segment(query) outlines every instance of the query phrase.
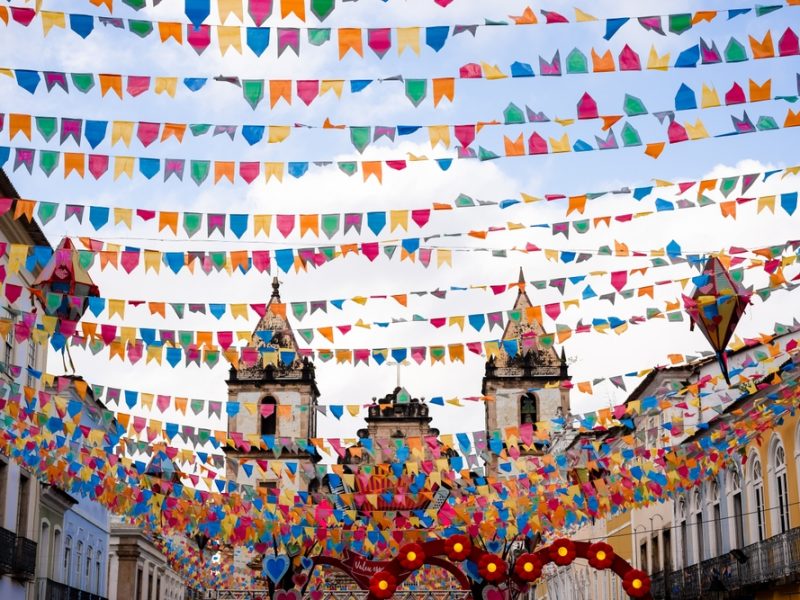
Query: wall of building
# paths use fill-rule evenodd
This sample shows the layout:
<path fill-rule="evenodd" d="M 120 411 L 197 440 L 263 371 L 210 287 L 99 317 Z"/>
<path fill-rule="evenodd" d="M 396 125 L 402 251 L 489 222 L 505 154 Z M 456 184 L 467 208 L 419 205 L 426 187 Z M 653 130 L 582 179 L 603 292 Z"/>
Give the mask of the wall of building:
<path fill-rule="evenodd" d="M 39 492 L 39 483 L 28 474 L 28 500 L 24 511 L 25 521 L 18 527 L 20 484 L 20 478 L 26 474 L 19 466 L 0 457 L 4 466 L 0 468 L 0 525 L 17 535 L 38 542 L 39 534 L 38 498 Z M 18 342 L 14 339 L 13 326 L 9 335 L 0 338 L 0 381 L 8 391 L 8 386 L 26 386 L 38 388 L 39 380 L 27 373 L 24 369 L 28 367 L 36 371 L 44 371 L 47 353 L 47 346 L 40 346 L 29 340 Z M 34 245 L 48 243 L 37 227 L 13 220 L 10 212 L 0 216 L 0 242 L 8 244 L 10 249 L 15 244 Z M 0 578 L 0 597 L 4 600 L 20 600 L 33 597 L 35 584 L 16 581 L 7 574 Z M 35 275 L 26 269 L 23 263 L 9 264 L 9 256 L 7 252 L 0 260 L 0 264 L 5 270 L 5 283 L 19 285 L 24 289 L 32 285 Z M 17 320 L 20 311 L 30 312 L 33 308 L 30 296 L 24 292 L 11 308 L 4 297 L 0 306 L 0 318 L 7 320 Z M 4 173 L 0 173 L 0 192 L 5 196 L 13 196 L 13 189 L 9 186 Z M 24 368 L 20 378 L 15 379 L 4 366 L 8 364 L 18 365 Z"/>
<path fill-rule="evenodd" d="M 182 600 L 186 595 L 186 588 L 179 575 L 170 568 L 164 556 L 136 527 L 125 524 L 117 523 L 112 525 L 108 570 L 108 600 Z"/>

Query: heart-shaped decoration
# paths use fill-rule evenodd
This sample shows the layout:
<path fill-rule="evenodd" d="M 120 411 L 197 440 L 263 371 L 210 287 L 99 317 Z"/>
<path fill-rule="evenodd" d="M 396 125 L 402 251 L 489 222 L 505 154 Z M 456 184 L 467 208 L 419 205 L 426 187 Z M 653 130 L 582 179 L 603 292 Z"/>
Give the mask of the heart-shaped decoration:
<path fill-rule="evenodd" d="M 502 547 L 502 542 L 495 540 L 486 543 L 487 550 L 491 553 L 499 553 Z"/>
<path fill-rule="evenodd" d="M 465 569 L 468 576 L 475 581 L 481 581 L 482 578 L 479 573 L 477 565 L 473 562 L 469 560 L 465 560 L 463 564 Z"/>
<path fill-rule="evenodd" d="M 309 594 L 311 600 L 321 600 L 323 596 L 323 592 L 319 590 L 312 590 Z"/>
<path fill-rule="evenodd" d="M 300 592 L 297 590 L 277 590 L 274 596 L 274 600 L 300 600 Z"/>
<path fill-rule="evenodd" d="M 300 559 L 300 563 L 303 570 L 308 570 L 312 568 L 314 563 L 312 559 L 306 556 L 302 556 Z"/>
<path fill-rule="evenodd" d="M 290 559 L 284 555 L 273 556 L 271 555 L 264 558 L 263 567 L 266 573 L 266 574 L 273 583 L 278 583 L 286 573 L 290 566 Z"/>
<path fill-rule="evenodd" d="M 292 578 L 293 582 L 296 587 L 303 587 L 308 580 L 308 576 L 304 573 L 295 573 Z"/>
<path fill-rule="evenodd" d="M 488 586 L 483 589 L 482 594 L 483 600 L 505 600 L 505 596 L 503 592 L 494 586 Z"/>

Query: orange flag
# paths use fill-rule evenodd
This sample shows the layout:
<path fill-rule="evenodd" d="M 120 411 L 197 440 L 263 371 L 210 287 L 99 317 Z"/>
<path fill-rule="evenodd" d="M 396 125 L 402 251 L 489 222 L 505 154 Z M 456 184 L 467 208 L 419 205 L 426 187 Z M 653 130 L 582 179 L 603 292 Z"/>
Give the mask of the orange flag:
<path fill-rule="evenodd" d="M 363 180 L 366 181 L 370 176 L 374 175 L 380 184 L 382 181 L 382 172 L 381 161 L 363 161 L 362 166 Z"/>
<path fill-rule="evenodd" d="M 292 80 L 270 80 L 270 102 L 271 108 L 273 108 L 282 97 L 291 106 L 291 92 Z"/>
<path fill-rule="evenodd" d="M 339 42 L 339 57 L 340 61 L 351 49 L 359 55 L 363 58 L 362 32 L 361 28 L 341 28 L 338 30 Z"/>
<path fill-rule="evenodd" d="M 433 78 L 433 99 L 434 107 L 436 107 L 442 98 L 446 98 L 452 102 L 454 99 L 454 78 Z"/>
<path fill-rule="evenodd" d="M 655 159 L 658 158 L 663 151 L 665 147 L 665 142 L 659 142 L 657 143 L 651 143 L 646 145 L 645 154 Z"/>
<path fill-rule="evenodd" d="M 284 18 L 293 13 L 302 21 L 305 21 L 305 0 L 281 0 L 281 17 Z"/>
<path fill-rule="evenodd" d="M 101 94 L 104 98 L 108 91 L 114 91 L 121 100 L 122 98 L 122 77 L 118 74 L 100 74 L 99 77 L 101 89 Z"/>

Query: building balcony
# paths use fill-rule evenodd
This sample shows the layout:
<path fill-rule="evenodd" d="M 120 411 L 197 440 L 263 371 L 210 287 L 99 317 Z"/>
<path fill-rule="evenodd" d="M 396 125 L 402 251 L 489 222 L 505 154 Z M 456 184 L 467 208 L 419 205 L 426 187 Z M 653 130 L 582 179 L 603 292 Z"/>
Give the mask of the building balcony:
<path fill-rule="evenodd" d="M 22 536 L 16 536 L 13 554 L 12 573 L 16 578 L 27 580 L 31 580 L 35 577 L 36 565 L 37 543 Z"/>
<path fill-rule="evenodd" d="M 14 551 L 16 539 L 16 535 L 12 532 L 4 528 L 0 528 L 0 574 L 8 574 L 13 571 L 14 559 Z"/>
<path fill-rule="evenodd" d="M 104 597 L 74 588 L 65 584 L 54 581 L 50 579 L 40 578 L 37 583 L 37 600 L 106 600 Z"/>
<path fill-rule="evenodd" d="M 780 585 L 800 580 L 800 528 L 796 528 L 746 547 L 667 574 L 660 572 L 653 575 L 651 593 L 655 599 L 685 600 L 705 598 L 714 592 L 725 598 L 743 597 L 768 585 Z"/>

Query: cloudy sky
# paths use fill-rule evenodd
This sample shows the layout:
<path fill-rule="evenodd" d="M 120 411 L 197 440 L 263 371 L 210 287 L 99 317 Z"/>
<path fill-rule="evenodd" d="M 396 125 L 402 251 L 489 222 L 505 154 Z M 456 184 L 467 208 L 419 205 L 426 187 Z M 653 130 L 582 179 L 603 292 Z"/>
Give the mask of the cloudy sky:
<path fill-rule="evenodd" d="M 344 174 L 334 167 L 313 168 L 300 179 L 212 184 L 211 177 L 199 188 L 190 179 L 100 178 L 52 175 L 5 167 L 22 197 L 45 201 L 181 211 L 290 214 L 430 208 L 434 202 L 453 202 L 459 194 L 487 201 L 562 193 L 568 195 L 649 185 L 656 179 L 677 182 L 762 172 L 796 164 L 797 133 L 790 129 L 668 145 L 656 161 L 637 148 L 493 160 L 455 160 L 447 172 L 430 162 L 418 162 L 399 172 L 384 170 L 382 183 Z M 685 69 L 456 82 L 455 101 L 434 107 L 430 95 L 415 109 L 398 81 L 375 82 L 360 93 L 321 96 L 308 107 L 297 100 L 271 108 L 267 99 L 252 110 L 235 85 L 212 81 L 194 94 L 180 84 L 176 95 L 101 96 L 97 88 L 87 94 L 22 90 L 11 78 L 0 77 L 2 112 L 91 119 L 241 125 L 321 124 L 325 121 L 353 126 L 450 125 L 500 120 L 509 103 L 547 114 L 549 123 L 485 127 L 473 143 L 502 154 L 504 138 L 537 132 L 544 137 L 592 140 L 603 133 L 597 120 L 568 124 L 554 119 L 575 119 L 578 99 L 587 91 L 597 102 L 601 115 L 621 115 L 625 94 L 640 98 L 651 113 L 672 110 L 682 82 L 699 93 L 703 84 L 715 87 L 721 99 L 734 83 L 772 81 L 772 96 L 797 95 L 798 57 Z M 673 57 L 702 38 L 723 50 L 732 36 L 744 43 L 772 31 L 775 44 L 788 23 L 796 23 L 797 7 L 789 7 L 759 18 L 749 13 L 728 21 L 724 10 L 752 5 L 711 1 L 670 3 L 669 12 L 723 10 L 712 23 L 701 23 L 680 36 L 646 31 L 632 19 L 608 42 L 603 22 L 527 27 L 485 27 L 450 38 L 438 54 L 422 43 L 420 53 L 397 55 L 396 42 L 382 61 L 365 46 L 363 59 L 351 53 L 340 61 L 335 40 L 316 48 L 307 43 L 302 30 L 300 57 L 289 51 L 277 58 L 275 36 L 263 57 L 229 51 L 223 58 L 215 41 L 200 57 L 189 47 L 99 25 L 86 40 L 68 30 L 53 29 L 45 38 L 38 18 L 28 28 L 0 23 L 0 68 L 186 77 L 238 76 L 244 79 L 369 79 L 455 76 L 462 64 L 482 61 L 507 71 L 515 60 L 537 65 L 559 50 L 562 61 L 573 48 L 618 54 L 627 43 L 645 62 L 651 46 Z M 534 305 L 581 297 L 587 284 L 600 295 L 613 291 L 606 272 L 650 266 L 646 258 L 595 257 L 581 264 L 558 264 L 537 253 L 494 256 L 475 247 L 508 248 L 524 246 L 591 251 L 618 241 L 642 252 L 662 248 L 674 240 L 686 252 L 703 253 L 733 246 L 749 248 L 778 244 L 797 236 L 797 217 L 778 209 L 757 214 L 755 202 L 739 206 L 737 219 L 723 218 L 717 206 L 663 213 L 564 237 L 542 227 L 495 233 L 482 240 L 460 236 L 430 241 L 434 245 L 472 250 L 455 253 L 452 269 L 380 257 L 373 263 L 354 255 L 306 272 L 280 274 L 283 301 L 294 302 L 510 283 L 522 267 L 528 280 L 587 275 L 586 280 L 564 291 L 528 289 Z M 105 141 L 93 152 L 154 157 L 249 161 L 334 161 L 456 156 L 455 146 L 431 148 L 426 127 L 411 136 L 375 142 L 359 155 L 345 130 L 294 129 L 284 143 L 248 145 L 239 134 L 174 139 L 144 148 L 135 138 L 130 147 Z M 582 381 L 639 371 L 668 361 L 668 354 L 689 354 L 708 349 L 703 337 L 683 324 L 658 320 L 632 326 L 623 335 L 593 332 L 575 336 L 564 343 L 574 381 Z M 105 297 L 156 301 L 256 303 L 269 299 L 271 275 L 186 274 L 103 271 L 96 264 L 91 272 Z M 527 4 L 516 0 L 488 3 L 457 0 L 444 9 L 430 0 L 340 2 L 322 27 L 365 27 L 473 24 L 522 14 Z M 96 384 L 162 394 L 225 400 L 227 368 L 132 365 L 74 348 L 72 354 L 79 372 Z M 299 326 L 308 327 L 482 313 L 512 308 L 516 293 L 476 289 L 410 299 L 407 309 L 390 299 L 306 316 Z M 100 229 L 57 218 L 44 228 L 54 245 L 63 235 L 88 236 L 108 242 L 172 250 L 278 248 L 326 245 L 310 236 L 242 238 L 163 236 L 154 224 Z M 420 235 L 467 232 L 513 222 L 528 225 L 565 221 L 565 201 L 520 204 L 506 209 L 491 206 L 435 213 Z M 337 365 L 332 361 L 316 366 L 323 404 L 363 404 L 392 390 L 396 375 L 395 367 Z M 500 331 L 437 329 L 426 323 L 398 323 L 386 328 L 355 329 L 336 338 L 336 348 L 375 348 L 497 339 Z M 471 355 L 464 364 L 413 365 L 402 368 L 401 381 L 416 397 L 479 395 L 485 359 Z M 655 299 L 584 300 L 559 316 L 557 322 L 568 326 L 612 316 L 627 320 L 690 291 L 677 284 L 659 285 Z M 754 104 L 678 112 L 679 123 L 702 121 L 712 137 L 733 130 L 732 118 L 772 116 L 780 124 L 794 103 L 776 100 Z M 201 315 L 162 319 L 143 308 L 126 310 L 126 324 L 162 329 L 247 330 L 256 323 Z M 743 337 L 771 331 L 776 321 L 787 322 L 797 315 L 797 294 L 782 292 L 749 308 L 737 332 Z M 638 201 L 623 193 L 588 201 L 584 217 L 654 211 L 656 199 L 697 201 L 697 187 L 682 196 L 671 186 Z M 483 428 L 483 405 L 467 402 L 465 407 L 433 407 L 434 422 L 445 434 Z M 604 1 L 578 6 L 600 18 L 664 14 L 664 3 Z M 183 2 L 167 0 L 138 12 L 115 0 L 114 16 L 184 22 Z M 624 390 L 600 384 L 592 396 L 574 395 L 575 413 L 624 401 Z M 694 275 L 689 266 L 645 270 L 629 278 L 628 288 Z M 646 142 L 666 141 L 668 121 L 649 114 L 628 119 Z M 357 417 L 320 417 L 320 434 L 347 437 L 361 425 L 364 412 Z M 753 197 L 797 191 L 797 178 L 777 176 L 754 185 L 745 195 Z M 0 145 L 58 149 L 58 136 L 48 143 L 34 130 L 32 142 L 18 136 L 10 142 L 7 124 L 0 134 Z M 88 1 L 45 1 L 42 9 L 108 15 Z M 385 230 L 378 239 L 365 230 L 335 235 L 333 243 L 384 240 L 399 236 Z M 268 26 L 319 27 L 311 14 L 306 25 L 293 16 L 280 23 L 277 7 Z M 573 17 L 573 4 L 555 1 L 539 7 Z M 762 269 L 746 273 L 745 283 L 761 287 L 769 283 Z M 197 425 L 191 418 L 167 413 L 166 419 Z M 311 348 L 332 346 L 317 334 Z M 61 360 L 51 353 L 51 371 L 60 371 Z M 122 324 L 105 314 L 92 321 Z M 79 151 L 71 139 L 60 150 Z M 612 127 L 619 140 L 624 119 Z M 209 23 L 220 22 L 214 8 Z"/>

